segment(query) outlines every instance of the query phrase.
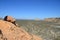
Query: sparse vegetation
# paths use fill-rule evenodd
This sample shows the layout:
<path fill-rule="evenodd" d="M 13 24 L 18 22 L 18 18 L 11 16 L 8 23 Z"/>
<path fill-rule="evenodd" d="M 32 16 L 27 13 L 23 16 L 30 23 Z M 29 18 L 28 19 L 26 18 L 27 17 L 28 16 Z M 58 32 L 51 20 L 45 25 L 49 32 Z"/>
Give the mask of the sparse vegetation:
<path fill-rule="evenodd" d="M 18 26 L 22 28 L 31 34 L 34 34 L 38 36 L 43 38 L 45 40 L 60 40 L 60 21 L 58 22 L 53 22 L 43 21 L 39 20 L 41 21 L 31 20 L 17 20 L 16 23 L 19 23 L 17 24 L 21 26 Z"/>
<path fill-rule="evenodd" d="M 42 21 L 30 20 L 17 20 L 17 22 L 20 26 L 20 27 L 24 29 L 28 32 L 32 34 L 34 34 L 40 36 L 45 40 L 60 40 L 60 37 L 57 36 L 60 36 L 60 28 L 59 29 L 58 26 L 60 27 L 60 24 L 57 23 L 59 22 L 52 22 Z"/>

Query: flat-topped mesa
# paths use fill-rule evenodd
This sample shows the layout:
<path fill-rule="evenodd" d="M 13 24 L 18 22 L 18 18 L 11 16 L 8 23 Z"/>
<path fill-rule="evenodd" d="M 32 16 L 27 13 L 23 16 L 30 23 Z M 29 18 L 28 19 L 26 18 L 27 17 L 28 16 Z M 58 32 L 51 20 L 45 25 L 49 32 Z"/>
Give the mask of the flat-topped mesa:
<path fill-rule="evenodd" d="M 60 22 L 60 18 L 45 18 L 44 21 L 53 22 Z"/>

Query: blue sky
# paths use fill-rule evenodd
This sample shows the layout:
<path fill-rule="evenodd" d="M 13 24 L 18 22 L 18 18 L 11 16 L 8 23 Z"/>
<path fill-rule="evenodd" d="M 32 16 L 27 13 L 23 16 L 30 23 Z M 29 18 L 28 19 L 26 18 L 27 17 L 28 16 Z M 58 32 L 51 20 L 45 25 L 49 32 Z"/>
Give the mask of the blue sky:
<path fill-rule="evenodd" d="M 60 17 L 60 0 L 0 0 L 0 17 L 4 17 L 4 16 L 8 15 L 12 16 L 17 19 L 31 19 L 40 18 L 41 19 L 53 17 Z"/>

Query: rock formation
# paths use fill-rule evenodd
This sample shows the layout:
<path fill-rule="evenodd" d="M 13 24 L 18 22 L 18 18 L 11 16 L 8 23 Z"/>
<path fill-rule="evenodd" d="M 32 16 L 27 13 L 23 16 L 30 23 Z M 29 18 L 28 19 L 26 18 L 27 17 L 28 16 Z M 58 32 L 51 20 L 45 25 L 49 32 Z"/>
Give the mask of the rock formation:
<path fill-rule="evenodd" d="M 53 22 L 60 22 L 60 18 L 45 18 L 44 21 Z"/>
<path fill-rule="evenodd" d="M 5 16 L 4 19 L 4 21 L 7 21 L 12 23 L 16 25 L 15 21 L 16 23 L 16 21 L 13 17 L 9 16 Z"/>
<path fill-rule="evenodd" d="M 0 20 L 0 40 L 42 40 L 42 38 L 40 37 L 35 36 L 37 35 L 30 34 L 28 33 L 24 30 L 22 28 L 16 27 L 17 26 L 13 24 L 13 23 L 2 20 Z"/>

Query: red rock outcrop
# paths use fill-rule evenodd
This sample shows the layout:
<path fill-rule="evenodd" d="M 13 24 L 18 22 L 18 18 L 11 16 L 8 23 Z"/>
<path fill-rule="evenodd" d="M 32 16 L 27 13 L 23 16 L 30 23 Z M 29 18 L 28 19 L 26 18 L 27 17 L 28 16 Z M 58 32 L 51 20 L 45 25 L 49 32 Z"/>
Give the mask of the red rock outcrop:
<path fill-rule="evenodd" d="M 42 40 L 42 38 L 41 37 L 37 37 L 37 36 L 27 33 L 26 31 L 21 28 L 17 27 L 12 23 L 6 21 L 0 20 L 0 40 Z"/>

